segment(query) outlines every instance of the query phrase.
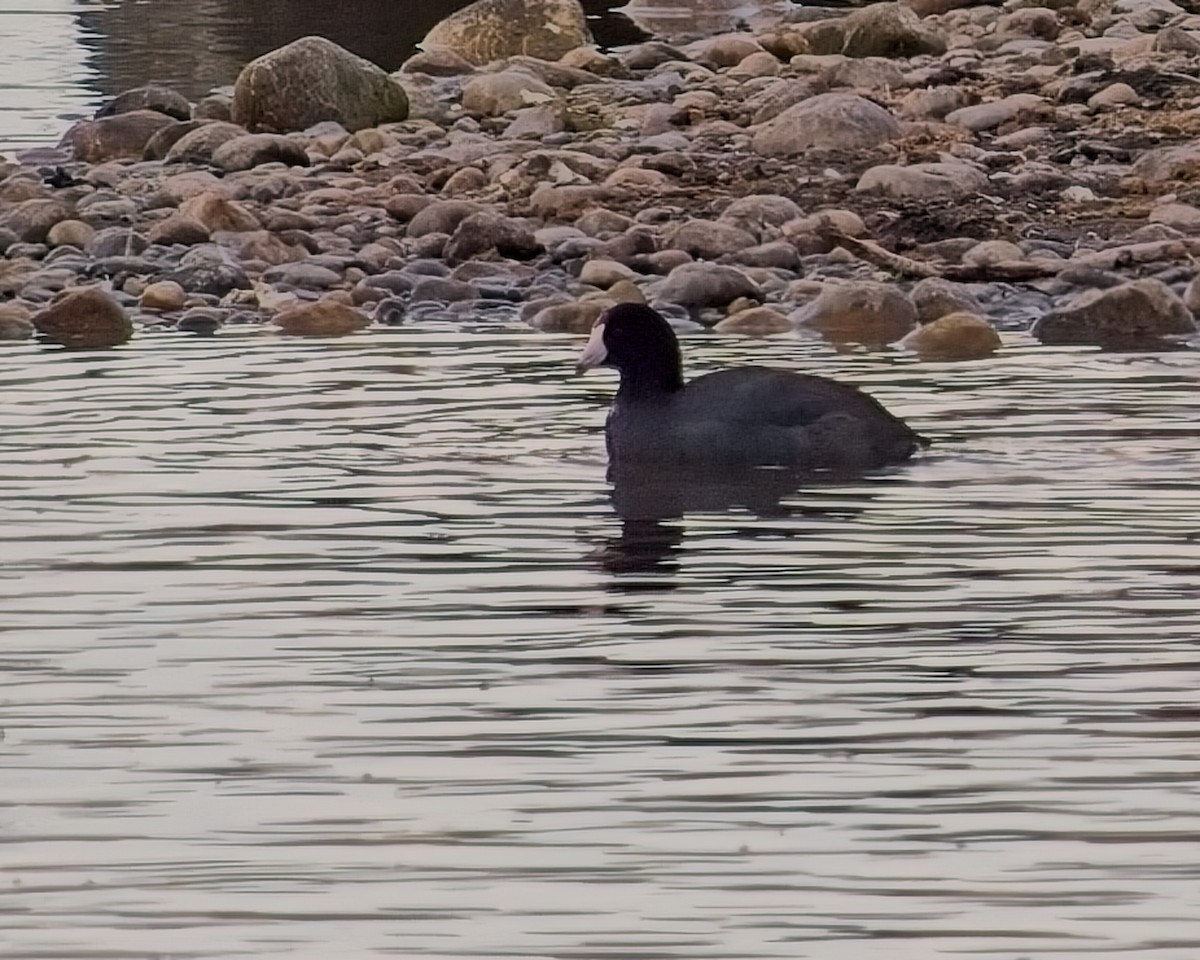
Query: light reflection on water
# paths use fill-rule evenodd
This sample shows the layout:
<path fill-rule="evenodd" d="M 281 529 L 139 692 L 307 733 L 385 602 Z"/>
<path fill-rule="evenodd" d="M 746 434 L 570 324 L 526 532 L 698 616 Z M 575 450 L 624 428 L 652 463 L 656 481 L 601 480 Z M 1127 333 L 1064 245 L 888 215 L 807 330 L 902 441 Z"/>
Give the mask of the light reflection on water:
<path fill-rule="evenodd" d="M 1 356 L 0 661 L 0 839 L 5 867 L 0 932 L 8 957 L 283 956 L 883 958 L 1130 956 L 1191 960 L 1198 955 L 1197 594 L 1196 363 L 1189 355 L 1135 356 L 1021 347 L 986 362 L 946 366 L 877 356 L 836 356 L 813 344 L 689 338 L 691 369 L 765 358 L 858 381 L 940 442 L 922 461 L 867 480 L 800 491 L 778 511 L 718 510 L 663 520 L 653 532 L 618 521 L 607 496 L 600 428 L 611 381 L 568 375 L 577 342 L 490 326 L 467 332 L 432 324 L 334 342 L 290 342 L 265 336 L 149 337 L 104 356 L 14 345 Z"/>

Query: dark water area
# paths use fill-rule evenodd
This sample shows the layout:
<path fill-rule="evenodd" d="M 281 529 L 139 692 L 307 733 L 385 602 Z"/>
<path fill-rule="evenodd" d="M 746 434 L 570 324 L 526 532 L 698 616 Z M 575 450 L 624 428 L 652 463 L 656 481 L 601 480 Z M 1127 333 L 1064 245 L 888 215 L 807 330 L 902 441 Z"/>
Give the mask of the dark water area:
<path fill-rule="evenodd" d="M 0 150 L 54 141 L 73 119 L 91 114 L 106 97 L 145 83 L 165 83 L 195 100 L 215 87 L 231 84 L 245 62 L 304 35 L 323 35 L 390 70 L 396 69 L 437 21 L 467 3 L 461 0 L 435 2 L 343 0 L 333 3 L 310 0 L 187 0 L 125 0 L 121 2 L 88 2 L 84 0 L 41 0 L 20 5 L 0 4 L 0 146 Z M 646 36 L 630 19 L 614 11 L 623 4 L 609 0 L 591 0 L 584 4 L 596 39 L 605 46 L 633 42 Z"/>
<path fill-rule="evenodd" d="M 185 93 L 195 97 L 213 86 L 232 82 L 241 64 L 305 35 L 322 35 L 389 70 L 397 69 L 433 25 L 468 2 L 464 0 L 436 0 L 432 2 L 361 0 L 256 0 L 249 3 L 236 0 L 201 0 L 185 3 L 160 0 L 156 2 L 124 3 L 79 12 L 79 23 L 84 34 L 93 38 L 88 44 L 103 84 L 101 93 L 112 94 L 152 79 L 184 87 Z M 583 4 L 601 43 L 612 44 L 643 36 L 628 19 L 609 10 L 622 5 L 611 0 L 596 0 Z"/>

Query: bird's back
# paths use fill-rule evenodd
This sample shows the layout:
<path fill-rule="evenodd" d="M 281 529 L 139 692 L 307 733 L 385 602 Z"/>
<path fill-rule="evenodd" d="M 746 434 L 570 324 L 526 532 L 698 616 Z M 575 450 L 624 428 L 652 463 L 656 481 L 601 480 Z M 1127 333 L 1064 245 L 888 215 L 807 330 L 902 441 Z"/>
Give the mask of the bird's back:
<path fill-rule="evenodd" d="M 751 464 L 784 466 L 807 470 L 867 469 L 909 458 L 926 441 L 871 397 L 850 385 L 821 377 L 768 368 L 740 367 L 703 375 L 667 397 L 650 402 L 615 403 L 609 425 L 609 447 L 614 459 L 701 464 Z"/>

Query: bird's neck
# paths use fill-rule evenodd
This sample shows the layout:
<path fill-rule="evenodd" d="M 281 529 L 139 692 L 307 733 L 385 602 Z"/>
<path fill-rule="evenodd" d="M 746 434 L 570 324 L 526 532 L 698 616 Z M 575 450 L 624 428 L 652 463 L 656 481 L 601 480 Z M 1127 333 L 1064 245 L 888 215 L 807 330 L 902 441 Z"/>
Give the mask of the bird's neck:
<path fill-rule="evenodd" d="M 682 389 L 684 385 L 682 370 L 677 366 L 663 366 L 659 364 L 643 363 L 634 363 L 621 368 L 617 399 L 625 401 L 644 401 L 667 398 Z"/>

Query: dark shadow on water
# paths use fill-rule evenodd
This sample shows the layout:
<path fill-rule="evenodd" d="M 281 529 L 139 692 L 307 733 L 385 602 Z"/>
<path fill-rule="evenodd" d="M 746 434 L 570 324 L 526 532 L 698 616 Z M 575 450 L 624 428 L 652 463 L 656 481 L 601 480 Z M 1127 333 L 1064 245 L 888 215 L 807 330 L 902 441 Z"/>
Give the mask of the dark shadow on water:
<path fill-rule="evenodd" d="M 862 512 L 862 499 L 872 496 L 858 488 L 853 503 L 812 505 L 804 503 L 804 490 L 826 489 L 867 479 L 864 474 L 828 473 L 815 474 L 764 468 L 741 468 L 707 472 L 701 476 L 672 474 L 662 470 L 610 472 L 610 502 L 622 525 L 618 536 L 602 540 L 591 555 L 601 570 L 615 577 L 611 588 L 623 591 L 670 588 L 670 582 L 663 578 L 677 571 L 684 546 L 684 519 L 688 514 L 745 512 L 758 519 L 788 520 L 787 525 L 757 525 L 740 533 L 748 536 L 763 535 L 804 536 L 802 521 L 805 517 L 851 516 Z M 631 575 L 653 575 L 656 579 L 648 581 L 634 579 Z"/>

